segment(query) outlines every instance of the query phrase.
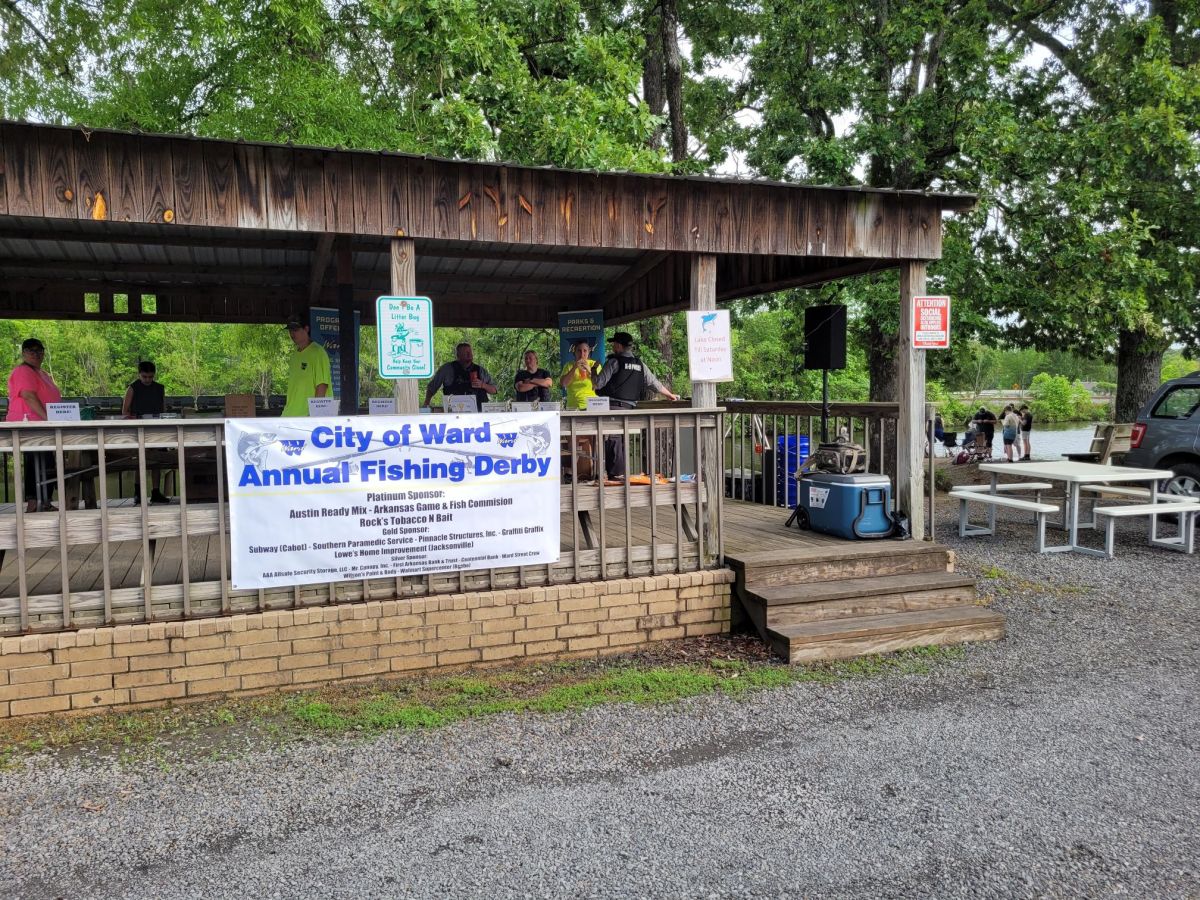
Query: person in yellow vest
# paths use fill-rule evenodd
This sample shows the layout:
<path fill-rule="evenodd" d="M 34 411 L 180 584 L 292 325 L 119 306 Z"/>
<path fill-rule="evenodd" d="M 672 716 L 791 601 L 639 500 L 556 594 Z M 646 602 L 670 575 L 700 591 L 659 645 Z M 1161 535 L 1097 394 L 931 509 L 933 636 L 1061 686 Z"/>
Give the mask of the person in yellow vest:
<path fill-rule="evenodd" d="M 293 316 L 288 319 L 286 326 L 295 348 L 289 356 L 287 393 L 283 416 L 308 416 L 308 399 L 330 395 L 331 371 L 329 357 L 323 346 L 311 340 L 309 327 L 299 316 Z"/>
<path fill-rule="evenodd" d="M 566 400 L 564 408 L 570 410 L 586 410 L 588 398 L 597 396 L 594 385 L 595 380 L 602 366 L 590 356 L 590 344 L 585 338 L 570 346 L 575 359 L 565 366 L 559 380 L 560 385 L 566 392 Z"/>

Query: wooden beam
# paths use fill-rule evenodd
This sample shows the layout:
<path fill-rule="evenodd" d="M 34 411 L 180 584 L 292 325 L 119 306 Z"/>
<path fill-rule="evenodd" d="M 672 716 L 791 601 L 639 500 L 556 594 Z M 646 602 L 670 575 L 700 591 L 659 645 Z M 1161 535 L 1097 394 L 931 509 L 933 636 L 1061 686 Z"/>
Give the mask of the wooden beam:
<path fill-rule="evenodd" d="M 132 260 L 102 261 L 14 258 L 0 257 L 0 272 L 23 272 L 27 278 L 30 273 L 85 272 L 100 272 L 128 280 L 130 274 L 135 273 L 176 275 L 175 281 L 182 281 L 192 277 L 223 277 L 236 276 L 273 277 L 302 281 L 310 270 L 304 267 L 264 266 L 252 266 L 190 265 L 186 263 L 149 263 Z"/>
<path fill-rule="evenodd" d="M 248 230 L 238 232 L 238 237 L 220 237 L 196 234 L 170 226 L 173 233 L 158 233 L 136 234 L 111 232 L 106 229 L 85 231 L 49 230 L 42 232 L 25 228 L 0 228 L 0 240 L 20 240 L 98 244 L 159 246 L 176 246 L 239 249 L 265 249 L 306 251 L 311 249 L 311 234 L 298 232 L 294 237 L 285 239 L 261 237 L 256 232 Z M 361 249 L 380 252 L 379 244 L 364 244 Z M 55 224 L 61 227 L 61 223 L 56 220 Z"/>
<path fill-rule="evenodd" d="M 641 258 L 626 271 L 601 298 L 601 305 L 605 306 L 655 268 L 669 256 L 667 252 L 654 251 L 644 253 Z"/>
<path fill-rule="evenodd" d="M 896 508 L 908 513 L 913 539 L 922 540 L 925 534 L 924 479 L 922 466 L 925 444 L 925 351 L 913 348 L 913 329 L 915 314 L 913 298 L 924 294 L 926 282 L 926 264 L 922 262 L 906 262 L 900 266 L 900 329 L 897 357 L 899 393 L 898 446 L 896 499 Z"/>
<path fill-rule="evenodd" d="M 416 296 L 416 266 L 415 247 L 412 239 L 402 238 L 392 238 L 390 244 L 390 278 L 391 296 Z M 402 414 L 416 414 L 419 408 L 418 381 L 414 377 L 393 380 L 393 395 L 396 406 L 396 412 Z M 432 354 L 434 348 L 430 347 L 428 351 Z"/>
<path fill-rule="evenodd" d="M 708 547 L 710 555 L 715 557 L 721 555 L 718 544 L 720 507 L 720 499 L 723 495 L 723 475 L 719 465 L 717 436 L 715 431 L 704 432 L 702 440 L 701 429 L 697 428 L 696 445 L 699 456 L 695 470 L 709 487 L 708 499 L 703 518 L 698 517 L 699 526 L 698 537 L 701 556 Z M 689 305 L 691 310 L 716 310 L 716 256 L 696 253 L 691 259 L 689 285 Z M 714 408 L 717 403 L 715 382 L 702 382 L 693 380 L 691 384 L 692 406 L 698 408 Z"/>
<path fill-rule="evenodd" d="M 849 264 L 828 266 L 824 268 L 810 270 L 796 275 L 759 283 L 750 283 L 721 291 L 717 295 L 717 300 L 721 302 L 775 292 L 793 288 L 813 286 L 848 277 L 891 269 L 900 264 L 896 261 L 873 259 L 862 259 Z"/>
<path fill-rule="evenodd" d="M 514 262 L 552 263 L 627 268 L 638 258 L 631 256 L 605 255 L 586 255 L 576 252 L 528 252 L 521 249 L 522 245 L 496 244 L 481 244 L 482 249 L 451 247 L 440 242 L 422 241 L 420 246 L 422 259 L 484 259 Z"/>
<path fill-rule="evenodd" d="M 314 304 L 322 288 L 326 271 L 328 267 L 335 235 L 327 232 L 319 236 L 313 252 L 309 275 L 308 293 L 309 305 Z"/>
<path fill-rule="evenodd" d="M 334 377 L 338 383 L 339 410 L 342 415 L 354 415 L 357 411 L 358 379 L 357 354 L 357 343 L 355 329 L 356 293 L 354 283 L 353 254 L 348 241 L 343 241 L 336 249 L 336 288 L 339 329 L 338 334 L 338 373 Z M 333 384 L 330 384 L 330 395 L 333 395 Z"/>

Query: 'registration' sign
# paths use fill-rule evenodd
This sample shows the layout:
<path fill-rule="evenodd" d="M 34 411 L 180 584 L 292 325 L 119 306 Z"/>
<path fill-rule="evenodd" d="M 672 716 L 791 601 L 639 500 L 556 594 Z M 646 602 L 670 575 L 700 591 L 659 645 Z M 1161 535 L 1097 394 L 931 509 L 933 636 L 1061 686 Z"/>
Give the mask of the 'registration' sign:
<path fill-rule="evenodd" d="M 540 412 L 437 416 L 337 417 L 298 419 L 231 419 L 226 421 L 226 458 L 229 474 L 233 588 L 245 589 L 556 562 L 560 553 L 559 416 Z"/>
<path fill-rule="evenodd" d="M 732 343 L 729 312 L 725 310 L 688 311 L 687 322 L 689 357 L 689 371 L 692 382 L 727 382 L 733 380 L 732 363 Z"/>
<path fill-rule="evenodd" d="M 950 298 L 946 296 L 918 296 L 913 298 L 913 339 L 912 344 L 914 349 L 945 349 L 949 347 L 950 320 Z"/>

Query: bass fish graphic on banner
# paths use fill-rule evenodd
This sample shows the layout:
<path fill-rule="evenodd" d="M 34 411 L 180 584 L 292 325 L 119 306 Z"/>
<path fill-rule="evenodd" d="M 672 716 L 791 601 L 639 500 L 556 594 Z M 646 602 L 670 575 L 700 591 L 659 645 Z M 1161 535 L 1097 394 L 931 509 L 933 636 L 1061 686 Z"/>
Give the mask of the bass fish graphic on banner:
<path fill-rule="evenodd" d="M 226 460 L 228 469 L 233 588 L 246 589 L 557 562 L 560 542 L 559 417 L 549 413 L 494 413 L 450 416 L 271 419 L 231 419 L 226 422 Z"/>

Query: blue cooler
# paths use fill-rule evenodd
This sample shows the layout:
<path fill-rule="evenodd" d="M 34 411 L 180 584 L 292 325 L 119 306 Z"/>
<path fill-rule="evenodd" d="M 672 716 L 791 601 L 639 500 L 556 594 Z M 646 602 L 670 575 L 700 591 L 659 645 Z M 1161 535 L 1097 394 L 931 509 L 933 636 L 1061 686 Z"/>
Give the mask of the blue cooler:
<path fill-rule="evenodd" d="M 875 474 L 847 474 L 813 473 L 804 477 L 799 483 L 800 527 L 849 539 L 887 538 L 892 533 L 891 508 L 891 482 L 887 476 Z"/>

